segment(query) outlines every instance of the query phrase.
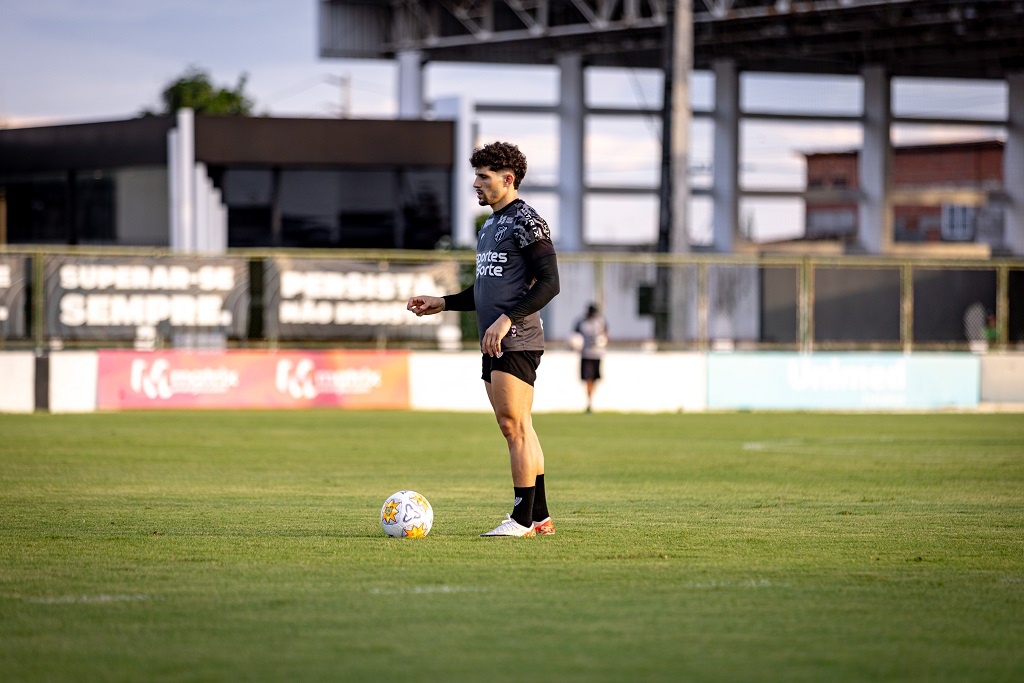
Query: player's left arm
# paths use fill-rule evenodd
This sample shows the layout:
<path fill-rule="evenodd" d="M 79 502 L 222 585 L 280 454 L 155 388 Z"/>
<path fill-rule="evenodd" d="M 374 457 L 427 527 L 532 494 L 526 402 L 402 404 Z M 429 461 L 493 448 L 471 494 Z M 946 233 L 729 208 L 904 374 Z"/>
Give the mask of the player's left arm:
<path fill-rule="evenodd" d="M 513 229 L 513 239 L 527 263 L 527 275 L 533 282 L 520 298 L 505 313 L 511 324 L 520 324 L 525 317 L 539 311 L 559 293 L 560 288 L 557 261 L 549 227 L 545 220 L 528 206 L 516 215 L 516 223 Z"/>
<path fill-rule="evenodd" d="M 534 242 L 523 251 L 529 261 L 529 271 L 533 274 L 534 280 L 532 285 L 506 313 L 509 319 L 515 324 L 519 324 L 526 316 L 539 311 L 559 293 L 560 285 L 556 254 L 551 242 Z"/>
<path fill-rule="evenodd" d="M 546 248 L 542 242 L 527 247 L 524 252 L 529 261 L 534 280 L 533 284 L 508 311 L 498 317 L 485 332 L 481 342 L 482 351 L 493 357 L 501 351 L 501 341 L 509 331 L 513 324 L 521 324 L 525 317 L 542 309 L 560 290 L 557 261 L 553 246 L 548 240 Z"/>

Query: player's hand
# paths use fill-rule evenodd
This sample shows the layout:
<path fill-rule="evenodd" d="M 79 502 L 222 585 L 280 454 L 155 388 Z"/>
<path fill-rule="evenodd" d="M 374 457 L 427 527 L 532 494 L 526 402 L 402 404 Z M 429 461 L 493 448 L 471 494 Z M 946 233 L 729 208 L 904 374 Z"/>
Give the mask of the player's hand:
<path fill-rule="evenodd" d="M 501 342 L 511 328 L 512 323 L 506 314 L 502 314 L 498 318 L 485 332 L 481 344 L 482 352 L 492 357 L 496 357 L 501 354 Z"/>
<path fill-rule="evenodd" d="M 440 297 L 430 296 L 415 296 L 410 298 L 407 304 L 407 309 L 420 317 L 424 315 L 431 315 L 444 311 L 444 299 Z"/>

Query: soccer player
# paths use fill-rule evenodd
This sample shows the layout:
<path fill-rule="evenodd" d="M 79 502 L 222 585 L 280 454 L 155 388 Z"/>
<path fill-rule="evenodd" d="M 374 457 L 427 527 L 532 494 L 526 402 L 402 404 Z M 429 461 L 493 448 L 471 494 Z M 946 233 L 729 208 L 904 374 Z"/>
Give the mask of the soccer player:
<path fill-rule="evenodd" d="M 555 251 L 547 222 L 518 196 L 518 189 L 527 169 L 527 159 L 514 143 L 495 142 L 476 149 L 469 159 L 475 171 L 474 187 L 480 206 L 489 206 L 492 212 L 478 233 L 475 284 L 461 292 L 443 297 L 413 296 L 406 307 L 418 316 L 450 311 L 476 310 L 482 355 L 482 379 L 499 427 L 507 442 L 514 490 L 513 511 L 494 529 L 481 536 L 530 536 L 555 532 L 547 507 L 544 479 L 544 455 L 531 419 L 536 373 L 544 348 L 544 336 L 539 311 L 560 291 Z"/>
<path fill-rule="evenodd" d="M 608 328 L 606 320 L 601 314 L 596 304 L 590 304 L 587 310 L 586 316 L 577 323 L 575 331 L 579 336 L 579 349 L 581 357 L 580 376 L 585 385 L 587 400 L 586 412 L 590 413 L 592 409 L 592 399 L 597 381 L 601 379 L 601 363 L 607 343 Z"/>

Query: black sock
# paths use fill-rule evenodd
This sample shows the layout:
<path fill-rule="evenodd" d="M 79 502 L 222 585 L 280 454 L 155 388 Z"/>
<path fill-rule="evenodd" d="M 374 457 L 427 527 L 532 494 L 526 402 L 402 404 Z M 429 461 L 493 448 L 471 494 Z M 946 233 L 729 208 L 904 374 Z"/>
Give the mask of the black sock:
<path fill-rule="evenodd" d="M 513 511 L 511 514 L 512 519 L 521 525 L 527 527 L 532 525 L 533 517 L 532 519 L 536 486 L 529 487 L 514 487 L 514 494 L 515 498 Z"/>
<path fill-rule="evenodd" d="M 533 507 L 533 513 L 532 517 L 533 521 L 539 522 L 544 520 L 550 516 L 547 507 L 544 480 L 544 474 L 539 474 L 536 478 L 535 493 Z"/>

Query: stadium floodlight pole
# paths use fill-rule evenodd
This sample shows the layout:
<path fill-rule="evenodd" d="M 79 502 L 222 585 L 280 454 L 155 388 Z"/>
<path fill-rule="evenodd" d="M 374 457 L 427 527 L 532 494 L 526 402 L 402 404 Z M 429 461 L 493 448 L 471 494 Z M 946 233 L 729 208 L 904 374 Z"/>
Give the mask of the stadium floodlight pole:
<path fill-rule="evenodd" d="M 688 80 L 692 65 L 692 9 L 688 1 L 667 0 L 662 52 L 663 66 L 662 138 L 660 201 L 657 249 L 658 253 L 687 253 L 690 249 L 686 224 L 686 212 L 689 195 L 687 164 L 688 141 L 691 112 L 688 89 Z M 677 291 L 673 297 L 672 272 L 669 267 L 658 267 L 654 297 L 655 334 L 657 339 L 667 341 L 684 339 L 689 316 L 685 307 L 676 302 L 677 297 L 685 297 L 685 291 Z"/>

